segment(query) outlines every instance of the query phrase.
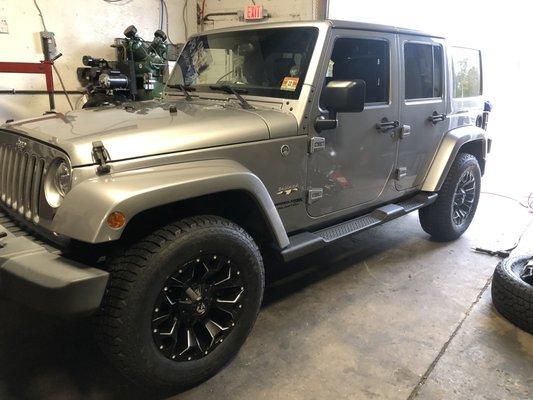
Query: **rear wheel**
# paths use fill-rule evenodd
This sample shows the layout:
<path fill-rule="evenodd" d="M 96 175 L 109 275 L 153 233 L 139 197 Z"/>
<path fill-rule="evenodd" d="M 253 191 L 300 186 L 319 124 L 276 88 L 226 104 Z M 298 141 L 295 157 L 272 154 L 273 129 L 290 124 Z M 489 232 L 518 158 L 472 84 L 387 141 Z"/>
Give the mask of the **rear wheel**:
<path fill-rule="evenodd" d="M 145 386 L 166 389 L 181 389 L 203 382 L 224 367 L 236 354 L 248 335 L 255 321 L 262 300 L 264 277 L 262 258 L 254 241 L 243 229 L 229 221 L 218 217 L 204 216 L 186 219 L 160 229 L 130 248 L 110 263 L 111 279 L 99 313 L 95 319 L 97 336 L 104 351 L 124 374 L 135 382 Z"/>
<path fill-rule="evenodd" d="M 460 153 L 454 161 L 440 191 L 436 202 L 420 210 L 419 215 L 422 228 L 435 239 L 441 241 L 449 241 L 454 240 L 461 236 L 468 228 L 473 219 L 478 204 L 481 187 L 481 171 L 477 160 L 473 155 L 465 153 Z"/>

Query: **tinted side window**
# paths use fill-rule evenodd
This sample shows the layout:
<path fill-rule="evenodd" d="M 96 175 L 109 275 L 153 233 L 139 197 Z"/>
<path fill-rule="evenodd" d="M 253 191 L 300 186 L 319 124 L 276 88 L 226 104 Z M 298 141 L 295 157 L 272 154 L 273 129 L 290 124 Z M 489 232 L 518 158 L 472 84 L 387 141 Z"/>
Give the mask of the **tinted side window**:
<path fill-rule="evenodd" d="M 366 103 L 384 102 L 388 102 L 389 98 L 389 46 L 388 42 L 381 40 L 346 38 L 338 38 L 335 43 L 327 74 L 326 83 L 332 80 L 350 80 L 361 79 L 366 82 Z"/>
<path fill-rule="evenodd" d="M 433 67 L 434 69 L 433 74 L 434 78 L 433 89 L 433 97 L 441 97 L 443 92 L 443 52 L 441 46 L 433 46 Z"/>
<path fill-rule="evenodd" d="M 482 94 L 481 75 L 481 55 L 479 51 L 470 49 L 460 48 L 451 48 L 453 63 L 453 69 L 454 89 L 453 98 L 474 97 Z"/>
<path fill-rule="evenodd" d="M 411 43 L 406 43 L 404 49 L 405 77 L 405 99 L 416 99 L 442 97 L 443 79 L 443 60 L 442 47 L 429 44 Z"/>

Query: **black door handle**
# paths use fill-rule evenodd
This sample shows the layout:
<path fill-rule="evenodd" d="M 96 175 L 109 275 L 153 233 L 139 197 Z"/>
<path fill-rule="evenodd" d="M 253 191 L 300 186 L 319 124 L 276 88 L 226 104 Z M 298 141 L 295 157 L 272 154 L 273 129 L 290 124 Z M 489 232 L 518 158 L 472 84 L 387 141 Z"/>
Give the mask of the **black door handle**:
<path fill-rule="evenodd" d="M 319 116 L 315 121 L 315 129 L 317 132 L 321 132 L 321 131 L 334 129 L 338 126 L 338 122 L 336 118 L 328 118 L 324 116 Z"/>
<path fill-rule="evenodd" d="M 387 118 L 383 118 L 380 122 L 376 124 L 376 129 L 382 132 L 387 132 L 393 129 L 395 129 L 399 127 L 399 121 L 388 121 L 388 119 Z"/>
<path fill-rule="evenodd" d="M 441 114 L 436 111 L 434 111 L 430 117 L 427 119 L 434 124 L 436 124 L 445 120 L 446 120 L 446 114 Z"/>

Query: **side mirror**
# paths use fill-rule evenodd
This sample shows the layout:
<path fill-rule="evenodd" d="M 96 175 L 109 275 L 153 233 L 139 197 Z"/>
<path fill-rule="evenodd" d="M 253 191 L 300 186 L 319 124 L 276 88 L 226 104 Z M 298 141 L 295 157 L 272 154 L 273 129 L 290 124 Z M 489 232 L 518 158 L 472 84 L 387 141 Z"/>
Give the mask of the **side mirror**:
<path fill-rule="evenodd" d="M 364 80 L 342 81 L 330 81 L 322 92 L 321 99 L 321 106 L 328 110 L 330 114 L 329 119 L 324 117 L 319 117 L 315 123 L 315 128 L 319 131 L 329 129 L 334 129 L 337 125 L 336 114 L 339 112 L 362 112 L 364 109 L 366 93 L 366 84 Z"/>
<path fill-rule="evenodd" d="M 332 81 L 327 84 L 322 94 L 321 105 L 331 112 L 362 112 L 364 109 L 366 90 L 366 82 L 363 80 L 355 80 L 353 81 Z"/>

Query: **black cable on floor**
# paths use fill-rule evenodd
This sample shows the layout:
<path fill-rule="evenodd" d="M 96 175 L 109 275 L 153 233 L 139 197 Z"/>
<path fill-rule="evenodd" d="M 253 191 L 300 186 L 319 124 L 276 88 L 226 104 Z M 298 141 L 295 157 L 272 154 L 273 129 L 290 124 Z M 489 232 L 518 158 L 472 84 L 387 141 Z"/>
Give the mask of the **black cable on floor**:
<path fill-rule="evenodd" d="M 516 202 L 523 207 L 532 211 L 533 211 L 533 192 L 528 195 L 528 198 L 526 203 L 525 204 L 523 203 L 519 200 L 515 198 L 505 195 L 499 193 L 489 192 L 481 192 L 482 194 L 486 194 L 500 197 L 515 201 Z"/>

